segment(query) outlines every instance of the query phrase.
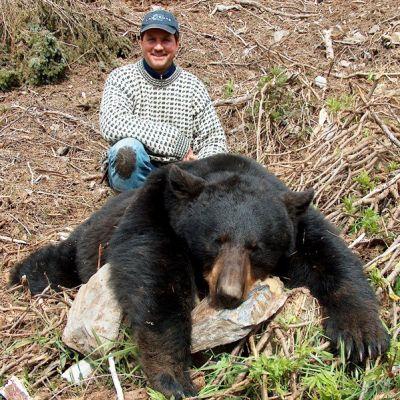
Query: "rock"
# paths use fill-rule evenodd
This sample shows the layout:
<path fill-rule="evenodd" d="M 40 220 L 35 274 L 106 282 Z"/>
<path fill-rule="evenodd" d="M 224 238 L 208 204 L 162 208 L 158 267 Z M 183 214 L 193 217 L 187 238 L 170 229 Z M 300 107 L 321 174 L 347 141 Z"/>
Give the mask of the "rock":
<path fill-rule="evenodd" d="M 367 38 L 361 33 L 358 31 L 354 31 L 350 33 L 344 38 L 343 43 L 348 44 L 360 44 L 366 41 Z"/>
<path fill-rule="evenodd" d="M 374 34 L 377 33 L 381 29 L 379 25 L 374 25 L 369 29 L 368 33 L 370 34 Z"/>
<path fill-rule="evenodd" d="M 352 63 L 349 61 L 345 60 L 341 60 L 339 63 L 340 66 L 344 68 L 349 68 L 347 67 L 351 66 Z"/>
<path fill-rule="evenodd" d="M 274 315 L 277 311 L 285 302 L 287 298 L 287 293 L 285 293 L 283 283 L 277 278 L 269 278 L 264 281 L 256 283 L 251 290 L 247 300 L 242 303 L 239 307 L 230 310 L 224 309 L 217 310 L 210 306 L 207 298 L 202 300 L 195 308 L 192 312 L 192 353 L 230 343 L 240 340 L 250 332 L 254 326 L 259 324 Z"/>
<path fill-rule="evenodd" d="M 400 45 L 400 32 L 393 32 L 392 34 L 388 35 L 383 35 L 382 38 L 382 42 L 385 47 L 389 48 L 394 47 Z"/>
<path fill-rule="evenodd" d="M 325 77 L 321 76 L 317 76 L 314 81 L 315 85 L 318 87 L 322 89 L 326 89 L 327 87 L 327 79 Z"/>
<path fill-rule="evenodd" d="M 284 30 L 274 31 L 273 37 L 274 43 L 276 43 L 280 42 L 283 38 L 289 34 L 289 31 Z"/>
<path fill-rule="evenodd" d="M 82 360 L 68 368 L 61 376 L 69 382 L 75 385 L 81 385 L 84 383 L 85 379 L 89 377 L 93 371 L 92 367 L 91 366 L 87 361 L 83 360 Z"/>
<path fill-rule="evenodd" d="M 112 341 L 118 337 L 119 328 L 122 318 L 122 312 L 108 284 L 108 280 L 110 271 L 110 267 L 107 263 L 94 275 L 90 279 L 86 284 L 82 285 L 77 295 L 69 312 L 67 323 L 62 336 L 63 341 L 70 347 L 84 354 L 88 354 L 96 350 L 100 354 L 106 354 L 112 346 Z"/>
<path fill-rule="evenodd" d="M 65 147 L 59 147 L 57 150 L 57 155 L 61 157 L 62 156 L 66 156 L 68 153 L 70 149 L 68 146 L 63 146 Z"/>

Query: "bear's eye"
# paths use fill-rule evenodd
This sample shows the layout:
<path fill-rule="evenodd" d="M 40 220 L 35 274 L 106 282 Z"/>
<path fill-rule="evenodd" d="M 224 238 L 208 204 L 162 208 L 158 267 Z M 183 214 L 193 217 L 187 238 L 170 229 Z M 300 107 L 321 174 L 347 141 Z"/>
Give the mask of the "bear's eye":
<path fill-rule="evenodd" d="M 247 247 L 245 248 L 251 251 L 256 251 L 260 249 L 260 245 L 255 241 L 251 241 L 251 242 L 246 243 L 245 247 Z"/>
<path fill-rule="evenodd" d="M 214 240 L 216 244 L 221 245 L 229 241 L 229 235 L 225 233 L 226 234 L 223 234 L 215 238 Z"/>

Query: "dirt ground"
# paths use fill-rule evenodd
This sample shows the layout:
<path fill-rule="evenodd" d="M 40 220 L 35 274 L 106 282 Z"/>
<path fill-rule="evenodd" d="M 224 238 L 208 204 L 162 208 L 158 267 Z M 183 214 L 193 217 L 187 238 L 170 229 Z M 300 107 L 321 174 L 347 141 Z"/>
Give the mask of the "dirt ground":
<path fill-rule="evenodd" d="M 393 287 L 398 275 L 400 228 L 399 185 L 400 179 L 400 46 L 393 34 L 400 31 L 400 6 L 397 0 L 378 1 L 344 0 L 240 1 L 111 1 L 108 8 L 128 33 L 135 31 L 143 15 L 154 5 L 168 7 L 181 22 L 182 40 L 177 62 L 205 82 L 226 131 L 231 151 L 256 158 L 296 190 L 312 186 L 316 189 L 316 205 L 342 229 L 344 238 L 367 263 L 378 257 L 374 264 Z M 67 79 L 59 84 L 37 87 L 27 86 L 10 92 L 0 93 L 0 339 L 0 376 L 41 373 L 44 378 L 32 387 L 48 399 L 59 364 L 57 348 L 27 341 L 11 352 L 5 351 L 16 340 L 35 334 L 45 336 L 46 327 L 61 330 L 66 320 L 67 305 L 74 294 L 63 294 L 48 303 L 38 304 L 26 294 L 6 289 L 8 271 L 12 265 L 43 244 L 57 240 L 103 204 L 113 193 L 101 179 L 101 159 L 108 146 L 99 134 L 98 111 L 105 79 L 112 68 L 95 64 L 85 65 L 78 60 L 70 66 Z M 377 292 L 383 305 L 382 315 L 388 324 L 397 324 L 398 306 L 384 286 Z M 372 209 L 378 217 L 378 229 L 368 229 L 362 216 L 344 206 L 344 198 L 350 199 L 353 206 Z M 119 65 L 135 62 L 141 54 L 137 42 L 129 59 L 118 60 Z M 328 58 L 324 31 L 331 29 L 333 58 Z M 327 79 L 327 88 L 319 88 L 314 81 L 318 75 Z M 51 398 L 68 399 L 67 391 Z M 283 73 L 287 79 L 282 83 L 278 82 Z M 262 80 L 266 76 L 273 76 L 271 81 Z M 222 4 L 232 7 L 223 11 Z"/>

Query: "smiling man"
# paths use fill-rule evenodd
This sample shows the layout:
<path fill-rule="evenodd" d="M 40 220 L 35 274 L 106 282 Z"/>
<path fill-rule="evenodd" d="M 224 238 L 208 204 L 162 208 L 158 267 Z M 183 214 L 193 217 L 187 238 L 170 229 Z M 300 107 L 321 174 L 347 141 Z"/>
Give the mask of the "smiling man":
<path fill-rule="evenodd" d="M 114 70 L 107 79 L 103 95 L 100 112 L 100 127 L 102 136 L 111 144 L 108 154 L 108 179 L 111 187 L 118 191 L 123 191 L 141 186 L 149 173 L 160 165 L 171 162 L 191 160 L 227 152 L 226 137 L 204 84 L 196 77 L 174 63 L 175 56 L 179 48 L 180 40 L 179 24 L 173 14 L 164 10 L 156 10 L 144 15 L 140 32 L 140 44 L 142 52 L 142 59 L 135 63 Z"/>

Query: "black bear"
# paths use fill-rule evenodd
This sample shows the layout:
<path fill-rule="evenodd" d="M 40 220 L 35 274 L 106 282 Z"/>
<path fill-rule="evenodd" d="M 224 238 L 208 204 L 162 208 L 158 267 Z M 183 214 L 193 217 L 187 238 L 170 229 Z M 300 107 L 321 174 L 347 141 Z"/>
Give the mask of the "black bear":
<path fill-rule="evenodd" d="M 32 293 L 39 293 L 48 285 L 74 286 L 87 281 L 96 271 L 99 262 L 111 264 L 113 290 L 134 330 L 141 355 L 141 362 L 152 386 L 166 395 L 178 398 L 195 394 L 195 389 L 189 376 L 191 324 L 190 314 L 196 290 L 207 291 L 215 307 L 234 308 L 244 300 L 252 283 L 271 274 L 279 276 L 291 287 L 307 286 L 326 311 L 325 330 L 335 347 L 342 339 L 352 360 L 359 361 L 368 356 L 376 357 L 388 349 L 389 338 L 379 319 L 377 301 L 362 271 L 362 263 L 339 237 L 334 227 L 316 210 L 310 206 L 314 191 L 295 192 L 290 190 L 276 177 L 251 159 L 233 155 L 219 155 L 200 160 L 174 164 L 156 170 L 141 189 L 124 193 L 111 199 L 73 232 L 65 241 L 42 248 L 15 267 L 11 274 L 11 284 L 17 283 L 22 275 L 26 275 Z"/>

